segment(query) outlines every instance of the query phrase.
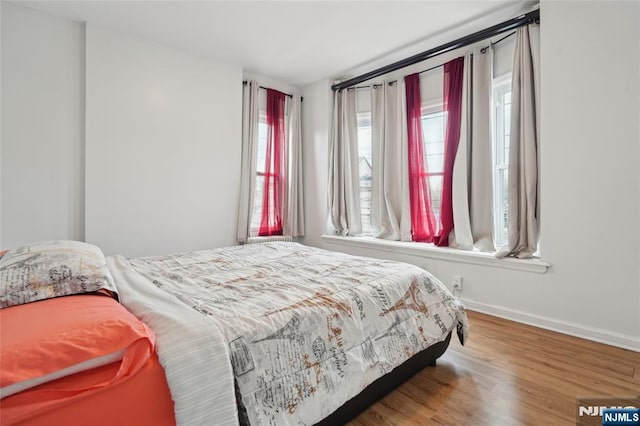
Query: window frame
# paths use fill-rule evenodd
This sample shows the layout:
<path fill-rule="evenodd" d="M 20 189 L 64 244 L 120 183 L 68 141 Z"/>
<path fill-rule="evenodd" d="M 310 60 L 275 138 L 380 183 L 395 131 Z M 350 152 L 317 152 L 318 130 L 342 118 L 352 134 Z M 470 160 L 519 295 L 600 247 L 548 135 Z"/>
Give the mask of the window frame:
<path fill-rule="evenodd" d="M 444 120 L 443 127 L 442 143 L 443 145 L 443 157 L 442 172 L 433 172 L 429 171 L 420 173 L 421 178 L 439 177 L 444 178 L 444 147 L 446 144 L 446 129 L 448 114 L 444 107 L 444 98 L 441 102 L 435 102 L 429 103 L 423 102 L 421 108 L 421 129 L 423 133 L 424 164 L 427 164 L 427 170 L 431 170 L 428 166 L 428 158 L 429 154 L 427 150 L 427 139 L 425 130 L 425 124 L 424 120 L 436 114 L 441 114 Z M 433 191 L 431 191 L 430 181 L 428 179 L 429 185 L 430 201 L 436 222 L 436 226 L 439 232 L 440 222 L 440 217 L 442 197 L 442 191 L 440 194 L 439 204 L 434 203 L 433 195 Z"/>
<path fill-rule="evenodd" d="M 362 202 L 363 187 L 360 183 L 360 178 L 359 180 L 360 211 L 361 223 L 362 227 L 360 235 L 366 236 L 375 234 L 372 221 L 372 185 L 368 189 L 370 199 L 371 199 L 369 211 L 369 222 L 365 224 Z M 372 111 L 363 111 L 356 114 L 357 120 L 356 126 L 357 130 L 357 137 L 358 151 L 360 151 L 360 143 L 359 136 L 361 128 L 368 128 L 372 131 Z M 373 145 L 372 134 L 369 141 L 371 153 L 371 161 L 370 165 L 372 168 L 372 176 L 373 174 Z M 360 163 L 360 155 L 358 155 L 358 166 Z"/>
<path fill-rule="evenodd" d="M 266 175 L 265 171 L 260 171 L 258 165 L 259 155 L 258 155 L 261 138 L 260 137 L 260 131 L 263 125 L 266 130 L 264 141 L 265 141 L 265 152 L 266 150 L 266 141 L 268 137 L 268 132 L 266 115 L 266 111 L 259 111 L 258 126 L 258 136 L 256 150 L 256 173 L 253 177 L 255 186 L 254 187 L 254 191 L 253 208 L 251 213 L 251 217 L 249 229 L 249 233 L 250 237 L 254 237 L 258 236 L 260 225 L 261 210 L 262 200 L 257 197 L 258 191 L 258 178 Z M 258 205 L 260 210 L 257 212 Z M 254 219 L 257 220 L 254 225 Z"/>
<path fill-rule="evenodd" d="M 497 247 L 507 243 L 508 232 L 502 225 L 502 221 L 506 219 L 505 215 L 509 213 L 504 209 L 504 203 L 505 197 L 508 203 L 508 193 L 504 195 L 500 183 L 501 176 L 505 171 L 508 172 L 509 158 L 504 158 L 505 146 L 505 137 L 504 133 L 505 125 L 504 118 L 505 114 L 504 107 L 502 100 L 507 92 L 511 92 L 511 88 L 512 74 L 509 72 L 493 78 L 492 82 L 491 101 L 491 128 L 492 146 L 493 206 L 494 242 Z"/>

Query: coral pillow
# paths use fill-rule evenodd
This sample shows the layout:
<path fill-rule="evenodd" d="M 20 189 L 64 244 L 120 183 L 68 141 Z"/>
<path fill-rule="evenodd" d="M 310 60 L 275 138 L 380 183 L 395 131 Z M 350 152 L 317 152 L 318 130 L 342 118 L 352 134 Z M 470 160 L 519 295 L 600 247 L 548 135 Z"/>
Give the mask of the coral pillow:
<path fill-rule="evenodd" d="M 94 292 L 102 290 L 107 291 L 117 298 L 117 291 L 112 277 L 106 265 L 106 260 L 101 250 L 93 245 L 76 241 L 46 241 L 13 249 L 0 258 L 0 309 L 8 307 L 61 296 Z"/>
<path fill-rule="evenodd" d="M 154 352 L 155 335 L 148 327 L 112 298 L 98 295 L 79 295 L 52 299 L 0 310 L 0 322 L 2 341 L 0 352 L 0 397 L 5 397 L 28 388 L 72 374 L 121 360 L 121 366 L 117 375 L 102 385 L 106 386 L 130 376 L 139 370 Z M 77 394 L 86 390 L 78 389 Z"/>

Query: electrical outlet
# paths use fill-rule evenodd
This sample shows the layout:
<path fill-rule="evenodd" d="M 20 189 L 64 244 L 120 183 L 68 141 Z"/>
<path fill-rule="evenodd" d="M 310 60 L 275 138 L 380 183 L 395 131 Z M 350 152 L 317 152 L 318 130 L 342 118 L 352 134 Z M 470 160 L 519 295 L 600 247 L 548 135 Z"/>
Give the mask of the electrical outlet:
<path fill-rule="evenodd" d="M 453 277 L 453 287 L 454 291 L 461 292 L 462 292 L 463 288 L 463 277 L 459 275 L 457 275 Z"/>

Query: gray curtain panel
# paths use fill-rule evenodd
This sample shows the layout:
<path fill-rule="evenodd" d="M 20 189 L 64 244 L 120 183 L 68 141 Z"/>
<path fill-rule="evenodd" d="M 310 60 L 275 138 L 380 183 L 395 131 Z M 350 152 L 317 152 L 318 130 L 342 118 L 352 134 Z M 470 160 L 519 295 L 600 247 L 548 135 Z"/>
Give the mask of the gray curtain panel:
<path fill-rule="evenodd" d="M 287 100 L 289 108 L 287 131 L 287 167 L 288 171 L 286 201 L 285 199 L 284 227 L 283 231 L 284 235 L 296 237 L 305 235 L 305 231 L 302 168 L 302 148 L 301 125 L 301 98 L 299 94 L 294 94 L 292 98 Z"/>
<path fill-rule="evenodd" d="M 360 205 L 358 148 L 357 143 L 357 119 L 355 90 L 346 89 L 334 92 L 332 131 L 329 164 L 329 178 L 328 191 L 330 214 L 330 220 L 336 234 L 345 235 L 359 235 L 362 231 Z"/>
<path fill-rule="evenodd" d="M 371 103 L 373 165 L 372 200 L 372 220 L 376 238 L 395 240 L 400 240 L 401 236 L 400 225 L 402 214 L 402 189 L 403 173 L 407 167 L 403 167 L 402 146 L 402 135 L 404 123 L 397 83 L 392 86 L 386 83 L 379 85 L 374 85 L 372 89 Z"/>
<path fill-rule="evenodd" d="M 237 239 L 239 243 L 245 243 L 250 236 L 250 227 L 254 203 L 258 137 L 259 115 L 259 84 L 255 81 L 248 81 L 243 90 L 243 108 L 241 182 L 237 230 Z"/>
<path fill-rule="evenodd" d="M 493 183 L 491 119 L 491 105 L 493 70 L 493 50 L 491 46 L 483 54 L 480 49 L 474 50 L 471 65 L 471 81 L 472 85 L 471 116 L 470 122 L 471 128 L 471 141 L 469 155 L 470 178 L 469 189 L 469 202 L 470 220 L 473 242 L 475 247 L 482 251 L 496 251 L 493 239 Z"/>
<path fill-rule="evenodd" d="M 450 246 L 471 251 L 475 247 L 482 251 L 494 251 L 493 234 L 493 199 L 491 122 L 492 52 L 489 48 L 483 53 L 479 47 L 465 53 L 463 92 L 463 102 L 460 141 L 454 166 L 453 183 L 453 198 L 454 230 L 450 235 Z"/>
<path fill-rule="evenodd" d="M 466 51 L 464 61 L 460 138 L 453 167 L 452 188 L 452 201 L 454 228 L 449 235 L 449 247 L 467 250 L 473 250 L 473 239 L 471 230 L 470 211 L 470 155 L 472 140 L 472 111 L 473 89 L 471 66 L 472 54 Z"/>
<path fill-rule="evenodd" d="M 529 258 L 537 251 L 538 233 L 538 178 L 539 96 L 539 25 L 530 25 L 518 29 L 516 34 L 513 71 L 512 76 L 512 100 L 508 176 L 508 242 L 496 253 L 496 257 L 514 256 L 520 258 Z"/>

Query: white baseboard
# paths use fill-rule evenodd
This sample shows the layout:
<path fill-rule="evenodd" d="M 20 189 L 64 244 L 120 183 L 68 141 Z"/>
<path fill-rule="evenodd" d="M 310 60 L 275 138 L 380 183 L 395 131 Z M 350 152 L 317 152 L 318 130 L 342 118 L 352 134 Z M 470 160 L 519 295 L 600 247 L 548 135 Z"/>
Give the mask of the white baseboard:
<path fill-rule="evenodd" d="M 577 324 L 563 321 L 515 310 L 473 301 L 466 299 L 461 299 L 467 309 L 510 320 L 561 333 L 585 339 L 638 352 L 640 352 L 640 339 L 634 337 L 596 328 L 587 327 Z"/>

